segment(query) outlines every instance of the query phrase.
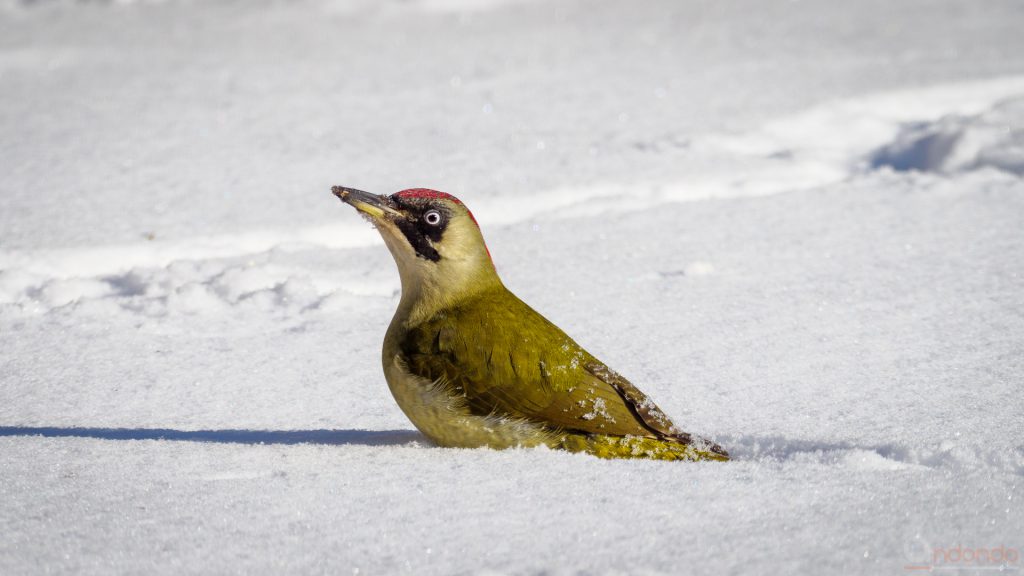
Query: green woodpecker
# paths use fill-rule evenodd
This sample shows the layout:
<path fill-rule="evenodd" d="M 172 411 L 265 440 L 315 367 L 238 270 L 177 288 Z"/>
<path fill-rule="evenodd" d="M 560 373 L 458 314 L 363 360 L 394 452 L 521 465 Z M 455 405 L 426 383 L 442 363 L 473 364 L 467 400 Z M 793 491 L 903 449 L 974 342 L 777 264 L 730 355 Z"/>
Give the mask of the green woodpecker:
<path fill-rule="evenodd" d="M 383 365 L 386 381 L 400 408 L 421 432 L 439 446 L 503 448 L 545 446 L 609 458 L 648 458 L 668 460 L 728 460 L 728 453 L 717 444 L 679 430 L 645 394 L 578 345 L 561 330 L 506 289 L 497 274 L 481 232 L 471 212 L 455 196 L 428 189 L 408 189 L 386 197 L 336 185 L 331 192 L 356 209 L 378 229 L 398 265 L 402 296 L 383 343 Z"/>

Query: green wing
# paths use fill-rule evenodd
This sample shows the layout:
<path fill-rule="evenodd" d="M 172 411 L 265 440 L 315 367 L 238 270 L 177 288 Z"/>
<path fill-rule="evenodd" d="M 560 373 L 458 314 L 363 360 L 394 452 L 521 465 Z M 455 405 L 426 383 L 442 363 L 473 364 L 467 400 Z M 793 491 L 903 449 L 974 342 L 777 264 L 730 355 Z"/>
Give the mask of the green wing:
<path fill-rule="evenodd" d="M 645 436 L 689 443 L 690 436 L 679 431 L 647 396 L 584 350 L 561 330 L 504 288 L 486 293 L 422 324 L 408 333 L 401 346 L 409 370 L 416 375 L 448 385 L 453 394 L 464 396 L 470 411 L 480 415 L 497 414 L 524 418 L 568 431 L 578 431 L 592 434 Z"/>

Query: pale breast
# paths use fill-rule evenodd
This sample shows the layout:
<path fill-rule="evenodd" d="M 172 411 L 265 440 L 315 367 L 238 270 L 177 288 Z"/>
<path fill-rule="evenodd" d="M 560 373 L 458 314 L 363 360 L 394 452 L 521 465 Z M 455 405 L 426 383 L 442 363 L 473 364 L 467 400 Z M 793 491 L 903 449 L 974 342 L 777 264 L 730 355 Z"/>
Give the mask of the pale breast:
<path fill-rule="evenodd" d="M 489 447 L 497 449 L 557 444 L 556 434 L 540 425 L 525 419 L 496 414 L 481 416 L 470 413 L 462 397 L 453 394 L 443 381 L 433 382 L 408 372 L 400 354 L 395 353 L 389 362 L 385 359 L 384 366 L 385 376 L 393 396 L 404 413 L 421 432 L 438 445 L 448 447 Z"/>

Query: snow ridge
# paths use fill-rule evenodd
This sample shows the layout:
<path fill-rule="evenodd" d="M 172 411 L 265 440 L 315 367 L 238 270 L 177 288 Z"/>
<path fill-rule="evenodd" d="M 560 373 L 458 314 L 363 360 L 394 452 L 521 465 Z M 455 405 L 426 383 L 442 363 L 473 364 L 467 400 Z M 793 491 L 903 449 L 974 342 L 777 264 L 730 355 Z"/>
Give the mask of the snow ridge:
<path fill-rule="evenodd" d="M 733 135 L 708 135 L 693 142 L 694 175 L 684 183 L 643 187 L 612 184 L 546 191 L 510 199 L 483 199 L 472 208 L 483 225 L 509 225 L 555 214 L 571 217 L 591 216 L 613 211 L 648 209 L 669 202 L 775 194 L 823 187 L 875 167 L 947 171 L 991 167 L 1019 175 L 1024 169 L 1024 75 L 998 79 L 885 93 L 826 103 L 802 113 L 773 121 L 752 132 Z M 337 225 L 263 231 L 170 241 L 151 239 L 132 244 L 37 251 L 0 250 L 0 305 L 41 312 L 78 301 L 150 297 L 172 306 L 177 298 L 186 309 L 196 311 L 236 305 L 265 290 L 258 299 L 310 306 L 339 290 L 357 294 L 389 295 L 395 291 L 394 280 L 374 283 L 314 280 L 312 270 L 290 267 L 280 255 L 321 249 L 340 250 L 380 244 L 379 235 L 364 223 L 339 216 Z M 726 158 L 738 168 L 725 172 L 706 168 L 717 166 Z"/>

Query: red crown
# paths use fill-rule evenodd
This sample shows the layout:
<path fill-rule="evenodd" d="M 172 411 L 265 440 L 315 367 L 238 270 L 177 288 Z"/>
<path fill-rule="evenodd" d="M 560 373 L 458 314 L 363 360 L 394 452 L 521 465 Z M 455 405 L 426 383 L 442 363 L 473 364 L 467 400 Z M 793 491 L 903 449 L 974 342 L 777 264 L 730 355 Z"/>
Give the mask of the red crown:
<path fill-rule="evenodd" d="M 463 204 L 459 199 L 452 195 L 447 193 L 425 188 L 412 188 L 397 192 L 395 195 L 401 198 L 417 198 L 440 199 L 446 199 L 454 202 L 458 204 Z"/>

